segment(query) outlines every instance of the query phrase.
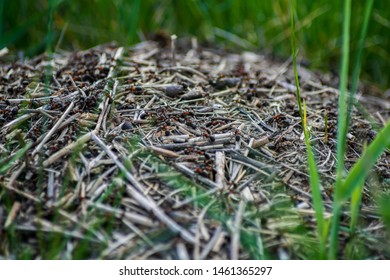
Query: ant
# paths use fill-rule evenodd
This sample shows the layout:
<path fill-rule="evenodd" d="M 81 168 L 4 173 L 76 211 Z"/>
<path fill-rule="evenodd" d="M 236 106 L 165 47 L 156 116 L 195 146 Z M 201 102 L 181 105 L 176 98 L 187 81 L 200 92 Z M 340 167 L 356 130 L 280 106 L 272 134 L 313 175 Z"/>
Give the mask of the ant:
<path fill-rule="evenodd" d="M 11 104 L 9 100 L 4 96 L 1 96 L 0 99 L 0 101 L 4 102 L 5 104 L 9 106 Z"/>
<path fill-rule="evenodd" d="M 240 140 L 241 133 L 239 129 L 236 129 L 234 133 L 235 137 L 235 140 L 238 141 Z"/>
<path fill-rule="evenodd" d="M 131 85 L 130 88 L 130 92 L 131 92 L 135 94 L 142 94 L 143 92 L 143 88 L 141 86 L 137 86 Z"/>
<path fill-rule="evenodd" d="M 181 116 L 184 117 L 189 116 L 193 116 L 194 114 L 194 113 L 189 111 L 185 111 L 181 113 Z"/>

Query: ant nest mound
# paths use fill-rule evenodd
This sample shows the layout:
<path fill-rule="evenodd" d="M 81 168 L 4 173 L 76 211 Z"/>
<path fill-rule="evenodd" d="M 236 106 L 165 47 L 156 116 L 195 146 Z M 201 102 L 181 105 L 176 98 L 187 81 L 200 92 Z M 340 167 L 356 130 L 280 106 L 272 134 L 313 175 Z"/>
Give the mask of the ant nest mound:
<path fill-rule="evenodd" d="M 293 72 L 290 60 L 279 62 L 262 55 L 249 52 L 238 54 L 195 46 L 178 45 L 175 49 L 161 48 L 156 42 L 144 42 L 129 48 L 107 45 L 80 52 L 43 55 L 27 61 L 1 65 L 0 92 L 0 186 L 18 203 L 8 223 L 23 236 L 21 243 L 32 247 L 32 255 L 38 255 L 37 231 L 60 232 L 68 236 L 67 243 L 91 242 L 92 258 L 94 249 L 103 246 L 102 258 L 199 258 L 203 259 L 256 258 L 266 253 L 277 258 L 299 258 L 301 250 L 311 250 L 310 245 L 316 243 L 314 227 L 315 223 L 308 180 L 306 151 L 296 98 Z M 331 207 L 335 174 L 336 131 L 338 91 L 333 84 L 336 78 L 312 72 L 302 66 L 299 70 L 303 98 L 307 107 L 307 120 L 323 186 L 322 193 L 327 210 Z M 374 127 L 389 118 L 389 102 L 360 95 L 358 101 L 366 104 L 373 117 L 371 122 L 359 110 L 354 110 L 348 140 L 347 169 L 355 162 L 366 144 L 372 141 L 376 134 Z M 375 190 L 389 188 L 389 157 L 386 153 L 377 164 L 375 170 L 380 180 L 369 181 L 364 192 L 362 211 L 368 222 L 377 223 L 379 219 L 373 213 L 371 184 L 376 184 Z M 253 251 L 247 247 L 249 241 L 257 241 L 260 234 L 268 247 Z M 111 226 L 89 224 L 88 219 L 98 218 Z M 307 239 L 293 239 L 298 229 L 307 233 Z M 384 230 L 379 227 L 370 233 L 380 237 Z M 0 205 L 0 212 L 6 213 L 4 205 Z"/>

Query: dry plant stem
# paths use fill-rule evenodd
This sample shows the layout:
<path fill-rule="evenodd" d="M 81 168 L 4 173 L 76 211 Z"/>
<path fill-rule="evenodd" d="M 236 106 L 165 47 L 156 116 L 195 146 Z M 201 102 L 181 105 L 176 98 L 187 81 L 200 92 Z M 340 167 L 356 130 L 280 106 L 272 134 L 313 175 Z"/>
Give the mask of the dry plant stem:
<path fill-rule="evenodd" d="M 34 116 L 37 113 L 31 113 L 23 115 L 16 119 L 10 122 L 3 126 L 3 129 L 7 129 L 9 130 L 13 128 L 23 122 Z"/>
<path fill-rule="evenodd" d="M 8 184 L 4 186 L 5 188 L 22 196 L 28 199 L 37 203 L 38 203 L 42 202 L 37 198 L 29 193 L 26 192 L 18 189 Z"/>
<path fill-rule="evenodd" d="M 234 222 L 233 229 L 232 227 L 233 234 L 231 242 L 231 259 L 234 260 L 238 260 L 239 258 L 240 235 L 241 225 L 245 208 L 245 201 L 241 200 L 239 204 L 238 208 Z"/>
<path fill-rule="evenodd" d="M 206 241 L 207 241 L 211 238 L 204 224 L 204 218 L 208 210 L 216 201 L 216 199 L 213 199 L 204 207 L 198 217 L 197 229 L 196 234 L 196 241 L 197 241 L 194 247 L 194 259 L 196 260 L 200 259 L 200 240 L 201 234 Z"/>
<path fill-rule="evenodd" d="M 55 162 L 59 159 L 67 154 L 75 148 L 80 145 L 82 145 L 89 141 L 91 139 L 91 135 L 94 131 L 96 134 L 100 129 L 100 127 L 102 123 L 105 111 L 103 107 L 97 123 L 95 130 L 84 135 L 74 142 L 63 148 L 54 154 L 49 158 L 43 162 L 43 166 L 46 167 Z M 120 59 L 123 53 L 123 47 L 119 47 L 115 54 L 113 65 L 110 68 L 109 73 L 107 78 L 111 78 L 114 75 L 115 71 L 114 71 L 116 63 L 116 60 Z M 105 104 L 105 108 L 108 104 L 108 100 L 104 99 L 103 103 L 100 104 Z"/>
<path fill-rule="evenodd" d="M 206 258 L 211 251 L 219 240 L 223 234 L 223 231 L 222 226 L 218 226 L 209 242 L 206 245 L 202 251 L 200 255 L 200 259 L 202 260 Z"/>
<path fill-rule="evenodd" d="M 73 86 L 77 88 L 79 92 L 83 97 L 83 98 L 87 98 L 86 94 L 85 93 L 82 89 L 78 87 L 71 76 L 69 76 L 69 78 L 71 81 Z"/>
<path fill-rule="evenodd" d="M 171 36 L 171 50 L 172 66 L 175 67 L 176 65 L 176 43 L 177 37 L 175 34 Z"/>
<path fill-rule="evenodd" d="M 102 140 L 97 136 L 96 136 L 95 132 L 91 132 L 91 136 L 92 140 L 96 142 L 105 152 L 114 162 L 124 174 L 125 176 L 128 180 L 140 193 L 144 193 L 145 192 L 145 188 L 129 173 L 127 169 L 118 159 L 116 155 L 112 152 L 110 148 L 106 146 Z"/>
<path fill-rule="evenodd" d="M 109 103 L 105 106 L 106 108 L 104 111 L 103 118 L 103 130 L 106 134 L 107 129 L 106 126 L 106 122 L 108 114 L 111 108 L 111 104 L 114 99 L 115 101 L 115 97 L 117 89 L 119 83 L 117 79 L 115 79 L 114 85 L 109 98 L 107 98 L 106 102 Z"/>
<path fill-rule="evenodd" d="M 122 211 L 100 203 L 93 203 L 89 201 L 87 202 L 88 206 L 89 206 L 106 212 L 115 214 L 118 218 L 121 218 L 122 216 L 126 217 L 130 221 L 144 226 L 151 227 L 156 226 L 156 224 L 148 217 L 134 213 L 130 213 L 122 210 Z"/>
<path fill-rule="evenodd" d="M 220 187 L 218 188 L 222 189 L 226 188 L 226 181 L 224 172 L 226 160 L 225 158 L 225 154 L 222 152 L 216 152 L 215 156 L 216 168 L 216 184 Z"/>
<path fill-rule="evenodd" d="M 206 178 L 196 174 L 191 170 L 182 164 L 178 163 L 177 163 L 173 165 L 175 166 L 175 168 L 182 172 L 184 174 L 191 178 L 193 178 L 198 181 L 213 189 L 220 189 L 218 185 L 212 181 Z"/>
<path fill-rule="evenodd" d="M 193 258 L 197 259 L 264 258 L 264 247 L 276 252 L 288 252 L 291 258 L 306 258 L 307 242 L 315 242 L 315 220 L 306 169 L 305 144 L 302 140 L 302 128 L 296 109 L 296 97 L 292 89 L 294 77 L 289 62 L 283 65 L 264 56 L 248 52 L 236 54 L 203 48 L 181 52 L 184 45 L 176 45 L 175 58 L 177 66 L 173 65 L 170 45 L 163 49 L 153 42 L 143 42 L 133 48 L 124 48 L 122 63 L 116 63 L 122 50 L 104 45 L 84 52 L 55 54 L 52 61 L 54 78 L 45 85 L 30 85 L 45 66 L 44 57 L 16 65 L 0 66 L 0 72 L 10 78 L 0 83 L 0 122 L 12 128 L 2 126 L 0 130 L 0 187 L 4 187 L 2 194 L 22 204 L 9 229 L 15 229 L 15 237 L 42 257 L 47 248 L 39 248 L 35 232 L 60 232 L 66 239 L 66 245 L 54 253 L 71 258 L 76 251 L 78 239 L 101 243 L 107 250 L 100 250 L 101 246 L 88 246 L 86 253 L 108 259 L 141 258 L 167 259 L 174 255 L 182 259 Z M 328 79 L 301 67 L 300 76 L 303 85 L 301 97 L 309 104 L 308 118 L 313 144 L 320 166 L 319 172 L 329 187 L 334 182 L 335 146 L 336 102 L 340 91 L 330 88 Z M 355 128 L 348 139 L 346 166 L 352 164 L 364 149 L 360 141 L 376 133 L 365 117 L 353 115 L 352 124 Z M 365 189 L 361 212 L 368 224 L 379 224 L 378 210 L 366 204 L 371 200 L 371 189 Z M 381 245 L 384 228 L 373 226 L 368 230 L 373 239 L 362 236 L 364 244 L 371 249 Z M 372 116 L 379 123 L 389 117 L 385 102 L 375 101 Z M 382 157 L 375 169 L 382 174 L 389 175 L 387 157 Z M 294 233 L 295 226 L 306 226 L 310 239 Z M 324 110 L 328 110 L 328 142 L 324 143 Z M 332 209 L 330 199 L 326 199 L 325 189 L 321 194 L 328 212 Z M 342 208 L 340 215 L 343 221 L 350 219 L 350 214 Z M 72 101 L 74 106 L 65 119 L 59 122 Z M 35 165 L 38 154 L 44 161 L 44 168 Z M 2 226 L 10 212 L 0 206 L 3 213 Z M 36 204 L 43 206 L 44 216 L 37 214 Z M 384 258 L 381 249 L 374 250 L 377 258 Z M 226 226 L 220 221 L 224 217 L 231 217 Z M 39 227 L 32 222 L 36 216 L 40 216 Z M 59 217 L 48 213 L 59 208 Z M 254 237 L 244 241 L 244 233 Z M 42 187 L 36 188 L 37 177 Z M 348 236 L 343 230 L 338 237 Z M 93 134 L 104 144 L 99 145 Z M 373 104 L 367 96 L 366 103 Z"/>
<path fill-rule="evenodd" d="M 172 151 L 165 149 L 153 146 L 148 147 L 157 154 L 165 156 L 169 158 L 178 158 L 180 155 Z"/>
<path fill-rule="evenodd" d="M 88 133 L 84 135 L 78 139 L 74 142 L 71 143 L 52 155 L 48 159 L 43 162 L 43 166 L 46 167 L 54 163 L 61 158 L 66 155 L 70 152 L 77 147 L 82 145 L 89 141 L 93 132 L 88 132 Z"/>
<path fill-rule="evenodd" d="M 32 154 L 34 156 L 42 149 L 44 145 L 56 131 L 63 122 L 68 115 L 71 110 L 72 110 L 74 106 L 74 102 L 72 101 L 65 112 L 64 113 L 57 122 L 50 130 L 35 149 Z"/>
<path fill-rule="evenodd" d="M 162 209 L 158 207 L 156 203 L 149 197 L 144 193 L 144 188 L 127 170 L 122 163 L 118 161 L 114 153 L 93 133 L 91 135 L 93 140 L 100 146 L 115 163 L 121 170 L 125 175 L 127 180 L 135 187 L 135 189 L 129 186 L 125 187 L 127 191 L 145 210 L 150 211 L 162 222 L 168 226 L 172 231 L 180 234 L 182 238 L 191 243 L 195 244 L 195 239 L 193 235 L 189 232 L 180 226 L 173 220 L 168 216 L 165 213 Z"/>

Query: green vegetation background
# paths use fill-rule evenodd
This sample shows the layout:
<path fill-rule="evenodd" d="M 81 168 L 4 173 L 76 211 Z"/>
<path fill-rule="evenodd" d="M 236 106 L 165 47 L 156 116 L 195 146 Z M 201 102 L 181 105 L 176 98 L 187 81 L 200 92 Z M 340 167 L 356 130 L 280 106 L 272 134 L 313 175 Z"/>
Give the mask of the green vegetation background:
<path fill-rule="evenodd" d="M 291 56 L 289 0 L 159 0 L 19 0 L 0 0 L 0 48 L 6 46 L 14 51 L 23 51 L 26 56 L 36 55 L 44 51 L 47 46 L 54 48 L 63 34 L 60 47 L 67 50 L 84 49 L 103 43 L 114 41 L 124 45 L 136 43 L 149 34 L 161 30 L 177 34 L 179 37 L 193 35 L 204 41 L 212 41 L 230 47 L 242 47 L 274 54 L 283 58 Z M 338 72 L 341 50 L 342 0 L 298 0 L 297 5 L 298 22 L 296 23 L 298 56 L 307 60 L 312 67 L 328 71 Z M 390 0 L 375 0 L 364 51 L 362 74 L 361 79 L 375 84 L 385 91 L 390 85 Z M 364 0 L 354 0 L 351 23 L 351 49 L 353 58 L 357 50 L 359 33 L 363 19 Z"/>

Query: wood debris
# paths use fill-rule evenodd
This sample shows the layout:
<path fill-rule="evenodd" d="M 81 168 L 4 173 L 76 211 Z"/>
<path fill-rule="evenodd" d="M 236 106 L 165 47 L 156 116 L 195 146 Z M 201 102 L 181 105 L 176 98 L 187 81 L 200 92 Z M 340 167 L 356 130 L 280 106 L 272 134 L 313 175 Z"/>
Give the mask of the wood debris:
<path fill-rule="evenodd" d="M 49 245 L 55 233 L 64 235 L 63 250 L 54 258 L 65 258 L 81 244 L 91 244 L 83 258 L 134 259 L 245 259 L 276 256 L 283 251 L 285 258 L 301 258 L 301 251 L 315 244 L 314 217 L 306 167 L 306 153 L 295 95 L 291 62 L 280 63 L 262 55 L 246 52 L 237 54 L 199 47 L 194 48 L 173 36 L 172 45 L 161 49 L 156 42 L 144 42 L 128 48 L 107 45 L 80 52 L 44 55 L 22 62 L 0 63 L 0 238 L 10 227 L 19 234 L 22 246 L 29 246 L 32 258 L 49 258 L 41 254 L 37 244 L 45 240 Z M 327 78 L 302 68 L 306 74 L 301 77 L 302 95 L 307 105 L 308 124 L 319 165 L 326 208 L 330 212 L 334 177 L 338 91 Z M 356 161 L 363 149 L 376 135 L 375 125 L 379 127 L 389 118 L 388 100 L 369 108 L 374 124 L 355 109 L 348 141 L 348 168 Z M 374 168 L 380 179 L 379 186 L 384 186 L 390 177 L 389 156 L 387 152 Z M 372 195 L 369 181 L 365 189 L 363 208 L 370 212 Z M 12 247 L 0 241 L 0 258 L 13 258 Z M 301 241 L 295 233 L 298 228 L 306 228 L 308 237 Z M 378 216 L 367 214 L 367 223 L 378 223 Z M 370 233 L 378 238 L 382 236 L 383 228 L 378 227 Z M 384 252 L 370 245 L 378 258 L 384 258 Z M 6 197 L 12 201 L 11 208 L 5 204 Z M 361 100 L 373 99 L 360 95 Z M 247 247 L 250 240 L 254 247 Z"/>

